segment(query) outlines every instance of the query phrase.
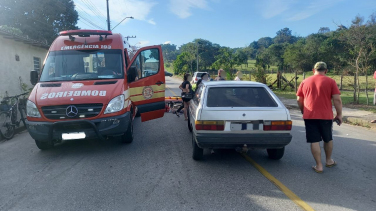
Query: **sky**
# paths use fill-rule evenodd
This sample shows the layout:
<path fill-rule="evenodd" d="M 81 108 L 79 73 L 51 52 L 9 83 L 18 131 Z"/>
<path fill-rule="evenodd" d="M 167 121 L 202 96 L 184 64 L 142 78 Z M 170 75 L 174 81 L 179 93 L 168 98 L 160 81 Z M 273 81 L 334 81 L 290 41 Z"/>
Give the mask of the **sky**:
<path fill-rule="evenodd" d="M 112 29 L 126 17 L 134 16 L 134 19 L 126 19 L 112 31 L 126 36 L 136 36 L 136 38 L 130 38 L 129 43 L 138 47 L 171 43 L 180 46 L 197 38 L 205 39 L 218 44 L 232 48 L 248 46 L 251 42 L 263 37 L 274 37 L 278 30 L 287 27 L 297 36 L 306 36 L 313 33 L 317 33 L 320 27 L 328 27 L 333 31 L 341 24 L 347 26 L 351 25 L 351 20 L 358 15 L 368 18 L 372 13 L 376 12 L 376 0 L 313 0 L 309 1 L 295 0 L 109 0 L 111 27 Z M 78 12 L 81 17 L 77 25 L 82 29 L 107 29 L 106 0 L 74 0 Z M 89 20 L 89 23 L 83 19 Z"/>

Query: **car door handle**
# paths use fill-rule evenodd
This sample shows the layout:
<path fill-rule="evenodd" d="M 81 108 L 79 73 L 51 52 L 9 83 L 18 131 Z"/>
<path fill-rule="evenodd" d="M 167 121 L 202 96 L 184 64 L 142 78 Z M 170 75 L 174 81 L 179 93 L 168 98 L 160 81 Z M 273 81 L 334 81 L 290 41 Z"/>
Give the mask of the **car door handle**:
<path fill-rule="evenodd" d="M 163 82 L 159 81 L 156 83 L 158 86 L 164 84 Z"/>

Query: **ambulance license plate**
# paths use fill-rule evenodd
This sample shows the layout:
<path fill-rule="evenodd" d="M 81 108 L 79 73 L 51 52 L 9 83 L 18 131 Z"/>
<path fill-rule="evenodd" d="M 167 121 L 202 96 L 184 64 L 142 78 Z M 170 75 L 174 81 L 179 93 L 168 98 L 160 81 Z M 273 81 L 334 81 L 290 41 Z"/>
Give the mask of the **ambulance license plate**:
<path fill-rule="evenodd" d="M 62 139 L 65 140 L 71 140 L 80 139 L 84 139 L 86 138 L 86 134 L 83 132 L 78 132 L 74 133 L 62 133 Z"/>

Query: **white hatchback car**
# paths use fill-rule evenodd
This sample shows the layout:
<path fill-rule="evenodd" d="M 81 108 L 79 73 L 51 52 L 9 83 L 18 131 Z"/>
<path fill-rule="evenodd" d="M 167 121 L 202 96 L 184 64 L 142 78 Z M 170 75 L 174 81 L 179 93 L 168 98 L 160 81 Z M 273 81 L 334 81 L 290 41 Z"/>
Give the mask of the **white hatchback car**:
<path fill-rule="evenodd" d="M 210 79 L 210 75 L 206 72 L 195 72 L 192 77 L 191 85 L 192 84 L 196 84 L 198 81 L 199 80 L 201 79 L 202 74 L 206 73 L 206 75 L 207 73 Z"/>
<path fill-rule="evenodd" d="M 227 148 L 231 149 L 256 148 L 267 149 L 268 156 L 272 159 L 279 159 L 283 158 L 285 146 L 291 142 L 292 136 L 290 133 L 292 126 L 291 118 L 288 110 L 279 99 L 265 84 L 247 81 L 215 81 L 211 82 L 204 82 L 198 87 L 193 99 L 190 102 L 188 120 L 188 128 L 192 133 L 193 159 L 198 160 L 202 159 L 203 155 L 203 149 L 212 149 Z"/>

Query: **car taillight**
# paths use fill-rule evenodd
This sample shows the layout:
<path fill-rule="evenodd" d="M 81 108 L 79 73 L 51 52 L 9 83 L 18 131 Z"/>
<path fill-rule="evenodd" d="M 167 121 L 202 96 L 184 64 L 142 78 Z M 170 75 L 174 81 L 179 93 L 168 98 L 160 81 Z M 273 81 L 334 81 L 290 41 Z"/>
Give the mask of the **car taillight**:
<path fill-rule="evenodd" d="M 195 81 L 198 81 L 198 78 L 196 76 Z"/>
<path fill-rule="evenodd" d="M 292 121 L 264 121 L 263 128 L 264 131 L 283 130 L 291 130 L 292 128 Z"/>
<path fill-rule="evenodd" d="M 224 121 L 195 121 L 195 126 L 196 130 L 210 130 L 223 131 L 224 129 Z"/>

